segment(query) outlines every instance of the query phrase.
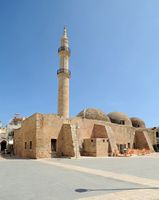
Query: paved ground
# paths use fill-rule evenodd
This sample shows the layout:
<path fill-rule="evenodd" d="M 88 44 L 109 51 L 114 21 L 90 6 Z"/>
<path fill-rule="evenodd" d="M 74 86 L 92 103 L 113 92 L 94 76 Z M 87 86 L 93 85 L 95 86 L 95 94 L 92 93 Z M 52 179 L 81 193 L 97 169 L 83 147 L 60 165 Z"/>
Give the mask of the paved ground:
<path fill-rule="evenodd" d="M 153 153 L 155 154 L 144 156 L 124 157 L 123 158 L 119 157 L 98 158 L 78 159 L 71 159 L 68 163 L 68 159 L 64 159 L 59 162 L 69 164 L 80 166 L 87 167 L 94 169 L 106 170 L 109 171 L 126 174 L 133 175 L 140 177 L 148 178 L 153 179 L 158 179 L 159 181 L 159 173 L 155 169 L 159 169 L 159 153 Z"/>
<path fill-rule="evenodd" d="M 159 163 L 159 154 L 154 154 L 156 155 L 145 157 L 117 158 L 93 158 L 74 160 L 76 159 L 63 159 L 41 160 L 0 160 L 0 178 L 1 182 L 0 187 L 0 200 L 37 200 L 70 200 L 74 199 L 89 200 L 100 200 L 104 199 L 109 200 L 129 200 L 133 199 L 137 200 L 141 199 L 148 200 L 159 200 L 159 175 L 158 171 Z"/>

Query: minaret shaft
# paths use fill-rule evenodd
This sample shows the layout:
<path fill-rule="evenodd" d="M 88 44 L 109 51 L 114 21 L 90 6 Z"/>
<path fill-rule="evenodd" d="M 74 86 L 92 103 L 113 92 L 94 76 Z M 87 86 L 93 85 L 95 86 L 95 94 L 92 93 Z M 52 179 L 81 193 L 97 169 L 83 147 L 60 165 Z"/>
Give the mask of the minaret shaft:
<path fill-rule="evenodd" d="M 58 88 L 58 113 L 59 115 L 64 117 L 67 118 L 69 117 L 69 78 L 61 76 L 59 76 L 58 79 L 59 83 Z"/>
<path fill-rule="evenodd" d="M 69 48 L 67 35 L 66 28 L 64 28 L 64 33 L 62 38 L 61 39 L 61 46 L 58 50 L 58 51 L 60 58 L 60 68 L 57 72 L 58 78 L 58 115 L 65 117 L 63 118 L 68 118 L 69 116 L 69 83 L 70 77 L 69 64 L 70 50 Z"/>

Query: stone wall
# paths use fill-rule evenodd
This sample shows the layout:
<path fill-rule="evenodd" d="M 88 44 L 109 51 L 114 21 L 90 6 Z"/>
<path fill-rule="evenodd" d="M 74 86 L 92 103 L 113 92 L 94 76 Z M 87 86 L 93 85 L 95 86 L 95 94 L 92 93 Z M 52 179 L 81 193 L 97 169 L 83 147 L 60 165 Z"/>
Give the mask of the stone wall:
<path fill-rule="evenodd" d="M 108 137 L 107 132 L 105 128 L 105 126 L 96 124 L 94 124 L 91 137 L 94 138 L 104 138 Z"/>
<path fill-rule="evenodd" d="M 111 124 L 111 127 L 114 133 L 114 134 L 116 141 L 117 144 L 126 144 L 127 149 L 128 147 L 128 142 L 130 145 L 130 147 L 133 143 L 135 132 L 135 128 L 129 126 L 123 125 Z"/>
<path fill-rule="evenodd" d="M 156 145 L 157 144 L 156 133 L 157 129 L 151 130 L 153 129 L 147 129 L 148 134 L 152 143 L 152 145 Z"/>
<path fill-rule="evenodd" d="M 83 119 L 78 117 L 71 119 L 70 123 L 73 123 L 78 124 L 79 128 L 80 127 L 78 131 L 79 137 L 81 141 L 79 142 L 83 143 L 83 139 L 92 138 L 90 137 L 100 138 L 107 137 L 107 134 L 105 130 L 105 125 L 111 127 L 114 136 L 117 144 L 126 144 L 127 148 L 129 142 L 131 147 L 133 144 L 134 137 L 135 133 L 135 128 L 130 126 L 114 124 L 114 123 L 107 122 L 96 120 Z"/>
<path fill-rule="evenodd" d="M 135 135 L 135 147 L 139 149 L 143 149 L 144 148 L 148 149 L 152 152 L 154 152 L 153 145 L 153 144 L 150 137 L 149 136 L 149 131 L 151 130 L 140 129 L 138 130 L 136 130 Z"/>
<path fill-rule="evenodd" d="M 48 158 L 52 157 L 51 144 L 51 140 L 56 140 L 56 151 L 57 155 L 62 156 L 75 156 L 76 149 L 82 153 L 84 153 L 83 150 L 84 140 L 87 139 L 96 138 L 96 156 L 103 156 L 104 148 L 108 148 L 105 146 L 103 146 L 102 138 L 108 138 L 110 146 L 112 152 L 117 151 L 117 144 L 119 146 L 124 144 L 128 148 L 132 147 L 134 142 L 134 136 L 137 129 L 133 127 L 129 126 L 113 124 L 113 123 L 96 120 L 83 119 L 79 117 L 77 117 L 70 119 L 65 119 L 58 116 L 57 115 L 37 113 L 29 117 L 24 120 L 21 128 L 15 131 L 15 138 L 14 136 L 15 143 L 14 145 L 15 153 L 17 156 L 25 158 Z M 151 137 L 151 142 L 154 141 L 154 134 L 149 134 Z M 145 131 L 152 132 L 152 129 L 144 129 Z M 90 147 L 87 144 L 87 148 L 92 148 L 90 143 Z M 30 142 L 32 142 L 32 148 L 30 148 Z M 142 144 L 142 137 L 137 141 L 141 140 Z M 145 145 L 141 144 L 146 148 L 146 142 Z M 86 141 L 89 143 L 91 140 Z M 24 147 L 26 143 L 26 148 Z M 70 127 L 74 127 L 73 129 Z"/>
<path fill-rule="evenodd" d="M 14 152 L 16 156 L 24 158 L 36 158 L 36 119 L 38 114 L 35 114 L 25 119 L 22 123 L 22 124 L 21 128 L 15 130 L 14 133 Z M 32 143 L 31 148 L 30 146 L 30 142 Z"/>
<path fill-rule="evenodd" d="M 107 139 L 103 138 L 105 139 L 97 138 L 96 141 L 96 147 L 97 149 L 96 156 L 108 156 L 108 148 L 109 144 Z"/>
<path fill-rule="evenodd" d="M 58 140 L 57 155 L 60 156 L 74 157 L 75 155 L 75 149 L 73 143 L 72 136 L 72 132 L 70 124 L 63 124 L 62 128 L 59 134 Z"/>
<path fill-rule="evenodd" d="M 84 139 L 83 145 L 84 149 L 83 154 L 85 156 L 108 156 L 108 142 L 106 138 L 91 138 L 89 139 Z"/>
<path fill-rule="evenodd" d="M 149 149 L 149 147 L 144 134 L 143 131 L 136 131 L 135 136 L 135 148 L 142 149 L 144 148 Z"/>
<path fill-rule="evenodd" d="M 51 139 L 55 139 L 58 140 L 59 134 L 62 128 L 63 120 L 63 119 L 56 115 L 46 114 L 47 115 L 38 114 L 37 117 L 37 123 L 38 123 L 36 131 L 36 138 L 37 142 L 36 147 L 36 157 L 39 158 L 48 158 L 52 157 L 51 153 Z"/>
<path fill-rule="evenodd" d="M 51 156 L 51 139 L 57 139 L 63 123 L 63 119 L 59 117 L 56 115 L 44 115 L 37 113 L 30 117 L 25 119 L 22 124 L 22 128 L 15 130 L 14 143 L 15 154 L 20 157 L 31 158 L 50 158 Z M 31 140 L 32 144 L 32 149 L 29 148 L 30 142 Z M 27 143 L 27 147 L 25 150 L 25 141 Z"/>

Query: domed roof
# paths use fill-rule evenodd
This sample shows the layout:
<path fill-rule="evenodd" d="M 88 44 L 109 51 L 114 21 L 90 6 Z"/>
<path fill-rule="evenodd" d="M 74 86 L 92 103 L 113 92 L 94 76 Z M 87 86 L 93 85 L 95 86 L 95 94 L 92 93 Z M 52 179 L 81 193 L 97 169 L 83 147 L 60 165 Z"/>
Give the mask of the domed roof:
<path fill-rule="evenodd" d="M 76 116 L 79 117 L 80 117 L 88 119 L 98 120 L 110 122 L 110 120 L 108 116 L 102 111 L 99 109 L 92 108 L 88 108 L 83 110 Z"/>
<path fill-rule="evenodd" d="M 132 123 L 132 126 L 138 128 L 138 127 L 142 128 L 146 128 L 145 122 L 141 119 L 139 118 L 134 117 L 130 118 L 130 119 Z"/>
<path fill-rule="evenodd" d="M 107 115 L 110 119 L 111 122 L 113 123 L 125 125 L 132 126 L 132 125 L 131 121 L 127 115 L 121 112 L 112 112 Z"/>

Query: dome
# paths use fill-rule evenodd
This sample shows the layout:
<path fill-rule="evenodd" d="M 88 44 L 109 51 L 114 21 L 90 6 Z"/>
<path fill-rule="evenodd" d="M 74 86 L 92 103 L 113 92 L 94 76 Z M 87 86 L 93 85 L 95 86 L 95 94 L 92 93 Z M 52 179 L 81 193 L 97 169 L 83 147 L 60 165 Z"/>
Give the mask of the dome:
<path fill-rule="evenodd" d="M 126 114 L 119 112 L 112 112 L 107 115 L 112 123 L 114 123 L 124 125 L 132 126 L 131 120 L 129 118 Z"/>
<path fill-rule="evenodd" d="M 138 127 L 141 128 L 146 128 L 145 122 L 141 119 L 134 117 L 130 118 L 130 119 L 132 123 L 132 126 L 138 128 Z"/>
<path fill-rule="evenodd" d="M 110 120 L 108 116 L 102 111 L 100 109 L 88 108 L 83 110 L 76 116 L 79 117 L 80 117 L 88 119 L 98 120 L 110 122 Z"/>

